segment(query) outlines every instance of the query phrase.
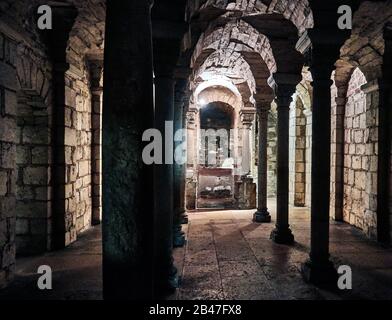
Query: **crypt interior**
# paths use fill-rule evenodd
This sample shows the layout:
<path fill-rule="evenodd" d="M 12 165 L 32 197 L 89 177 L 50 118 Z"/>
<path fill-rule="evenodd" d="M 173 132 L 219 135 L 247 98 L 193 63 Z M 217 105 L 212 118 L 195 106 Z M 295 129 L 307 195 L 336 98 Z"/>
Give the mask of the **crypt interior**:
<path fill-rule="evenodd" d="M 78 0 L 0 0 L 0 299 L 185 299 L 247 299 L 258 300 L 293 299 L 392 299 L 392 147 L 392 1 L 286 0 Z M 180 137 L 163 134 L 163 160 L 174 159 L 177 150 L 184 161 L 145 162 L 141 154 L 151 141 L 143 137 L 146 130 L 154 128 L 166 134 L 168 121 L 173 123 L 173 131 L 185 129 Z M 37 7 L 47 4 L 52 8 L 53 29 L 41 30 L 37 27 Z M 38 266 L 49 265 L 53 272 L 53 290 L 37 289 Z M 352 290 L 337 290 L 338 268 L 343 265 L 351 266 L 353 277 Z M 352 29 L 338 29 L 338 7 L 349 4 L 353 13 Z"/>

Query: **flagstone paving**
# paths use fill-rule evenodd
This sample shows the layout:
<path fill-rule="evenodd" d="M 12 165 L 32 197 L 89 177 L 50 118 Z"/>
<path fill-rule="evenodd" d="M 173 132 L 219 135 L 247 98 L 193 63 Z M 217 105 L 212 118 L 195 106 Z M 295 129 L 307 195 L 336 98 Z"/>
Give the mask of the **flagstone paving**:
<path fill-rule="evenodd" d="M 296 243 L 292 246 L 275 244 L 268 238 L 274 226 L 274 201 L 269 202 L 273 222 L 269 224 L 259 224 L 251 222 L 253 211 L 228 211 L 194 212 L 189 213 L 189 225 L 185 226 L 188 239 L 186 247 L 175 250 L 175 260 L 181 275 L 181 285 L 172 299 L 250 299 L 254 300 L 291 299 L 392 299 L 392 249 L 367 240 L 361 231 L 347 224 L 331 221 L 330 232 L 330 244 L 331 258 L 336 267 L 347 264 L 352 270 L 352 290 L 327 291 L 305 283 L 300 274 L 300 266 L 308 257 L 310 246 L 310 225 L 309 208 L 291 208 L 290 215 L 291 228 L 295 236 Z"/>

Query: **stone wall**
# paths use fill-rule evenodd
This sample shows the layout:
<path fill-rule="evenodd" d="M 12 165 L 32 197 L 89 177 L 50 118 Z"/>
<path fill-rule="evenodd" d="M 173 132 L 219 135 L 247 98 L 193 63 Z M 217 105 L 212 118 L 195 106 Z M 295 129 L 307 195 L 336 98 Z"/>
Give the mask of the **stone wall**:
<path fill-rule="evenodd" d="M 353 73 L 348 86 L 345 116 L 344 174 L 344 194 L 343 217 L 345 221 L 362 229 L 371 238 L 376 237 L 377 223 L 376 219 L 377 203 L 377 165 L 378 161 L 377 157 L 378 131 L 378 91 L 376 87 L 366 84 L 366 79 L 362 72 L 357 68 Z"/>
<path fill-rule="evenodd" d="M 289 200 L 292 205 L 301 207 L 305 206 L 306 199 L 306 117 L 304 113 L 304 106 L 301 99 L 298 96 L 295 101 L 291 105 L 290 111 L 289 146 Z"/>
<path fill-rule="evenodd" d="M 277 121 L 276 104 L 273 102 L 273 106 L 268 116 L 268 130 L 267 153 L 267 196 L 271 198 L 276 197 L 276 168 L 277 162 L 276 164 L 277 158 L 276 159 L 277 151 Z"/>
<path fill-rule="evenodd" d="M 379 86 L 377 81 L 370 81 L 361 87 L 362 91 L 366 94 L 366 119 L 367 133 L 365 137 L 366 139 L 366 147 L 365 151 L 367 158 L 367 165 L 365 185 L 365 189 L 364 208 L 365 208 L 363 226 L 363 231 L 370 239 L 377 239 L 377 207 L 378 185 L 378 143 L 379 121 L 378 119 L 379 115 Z"/>
<path fill-rule="evenodd" d="M 0 28 L 0 287 L 4 286 L 10 277 L 15 261 L 15 256 L 28 255 L 52 250 L 53 228 L 52 214 L 53 188 L 53 153 L 52 144 L 53 100 L 51 59 L 45 55 L 46 49 L 39 39 L 17 27 L 18 32 Z M 68 56 L 71 66 L 66 75 L 66 93 L 64 125 L 65 148 L 57 152 L 64 152 L 66 164 L 65 168 L 66 184 L 64 191 L 66 230 L 66 245 L 77 239 L 77 234 L 87 229 L 91 224 L 92 201 L 91 196 L 91 143 L 92 138 L 91 129 L 91 100 L 89 76 L 83 54 L 70 49 Z M 64 212 L 54 212 L 58 215 Z"/>
<path fill-rule="evenodd" d="M 51 249 L 52 218 L 52 190 L 51 186 L 52 160 L 51 136 L 52 118 L 52 100 L 50 75 L 51 71 L 44 57 L 37 57 L 30 48 L 18 45 L 18 54 L 17 70 L 20 89 L 17 93 L 17 134 L 16 161 L 17 169 L 16 238 L 17 254 L 22 255 L 39 253 Z"/>
<path fill-rule="evenodd" d="M 311 205 L 311 177 L 312 169 L 311 171 L 312 157 L 312 113 L 309 109 L 305 109 L 304 114 L 306 118 L 306 129 L 305 138 L 306 142 L 305 163 L 305 181 L 306 179 L 305 188 L 305 206 L 310 207 Z"/>
<path fill-rule="evenodd" d="M 342 220 L 341 213 L 342 209 L 338 199 L 343 191 L 343 181 L 341 181 L 342 174 L 341 159 L 344 155 L 342 153 L 342 143 L 344 146 L 344 140 L 343 136 L 344 124 L 341 118 L 344 118 L 346 97 L 342 97 L 343 102 L 339 107 L 337 102 L 338 94 L 338 89 L 336 85 L 335 76 L 336 78 L 335 72 L 333 72 L 332 77 L 333 83 L 331 87 L 331 165 L 330 206 L 330 219 Z"/>
<path fill-rule="evenodd" d="M 366 135 L 368 134 L 366 123 L 366 100 L 365 93 L 360 89 L 362 85 L 366 83 L 366 80 L 358 68 L 353 74 L 348 87 L 345 120 L 344 177 L 344 207 L 343 216 L 344 220 L 363 229 L 364 206 L 366 173 L 368 163 L 368 159 L 366 155 Z"/>
<path fill-rule="evenodd" d="M 15 52 L 16 48 L 14 43 L 8 38 L 4 34 L 0 34 L 0 288 L 4 287 L 11 279 L 15 261 L 15 236 L 14 232 L 15 226 L 15 215 L 16 179 L 17 174 L 15 165 L 16 159 L 16 145 L 17 141 L 16 130 L 17 126 L 16 115 L 16 94 L 17 88 L 16 73 Z"/>
<path fill-rule="evenodd" d="M 91 224 L 92 201 L 91 198 L 91 144 L 92 138 L 91 127 L 91 95 L 89 87 L 89 73 L 86 66 L 81 70 L 71 66 L 70 70 L 66 74 L 66 86 L 65 91 L 66 95 L 65 108 L 65 150 L 66 180 L 65 191 L 66 211 L 65 215 L 66 223 L 66 245 L 76 240 L 78 234 L 88 228 Z"/>
<path fill-rule="evenodd" d="M 92 155 L 91 153 L 92 166 L 92 224 L 96 225 L 100 223 L 102 219 L 102 127 L 103 97 L 103 66 L 101 62 L 97 61 L 90 61 L 89 65 L 91 80 L 90 78 L 92 97 L 92 124 Z"/>

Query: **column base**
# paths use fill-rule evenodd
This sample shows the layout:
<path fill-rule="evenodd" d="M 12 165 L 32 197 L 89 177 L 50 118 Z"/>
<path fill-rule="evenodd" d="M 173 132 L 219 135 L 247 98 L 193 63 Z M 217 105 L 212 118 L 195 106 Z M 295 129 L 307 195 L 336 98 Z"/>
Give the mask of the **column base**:
<path fill-rule="evenodd" d="M 167 288 L 170 293 L 176 290 L 179 286 L 179 281 L 178 272 L 177 268 L 173 265 L 172 268 L 171 273 L 168 280 L 168 288 Z"/>
<path fill-rule="evenodd" d="M 293 244 L 294 242 L 294 236 L 292 233 L 291 229 L 287 227 L 288 228 L 281 229 L 283 228 L 276 228 L 271 232 L 270 239 L 274 241 L 275 243 L 280 244 Z"/>
<path fill-rule="evenodd" d="M 188 216 L 188 215 L 184 213 L 185 214 L 181 215 L 181 224 L 188 224 L 189 221 Z"/>
<path fill-rule="evenodd" d="M 101 220 L 92 220 L 91 223 L 93 226 L 96 226 L 101 224 Z"/>
<path fill-rule="evenodd" d="M 270 223 L 271 221 L 271 217 L 269 213 L 267 208 L 265 208 L 261 210 L 258 210 L 254 213 L 253 218 L 253 222 L 260 223 Z"/>
<path fill-rule="evenodd" d="M 167 297 L 167 295 L 173 294 L 175 291 L 179 286 L 179 280 L 177 268 L 173 265 L 171 269 L 170 273 L 166 279 L 161 279 L 161 281 L 158 280 L 155 285 L 155 299 L 163 299 Z"/>
<path fill-rule="evenodd" d="M 174 229 L 173 240 L 173 247 L 176 248 L 182 247 L 184 246 L 186 242 L 185 233 L 181 230 L 181 226 L 179 226 Z"/>
<path fill-rule="evenodd" d="M 306 282 L 311 283 L 317 286 L 322 288 L 335 289 L 337 288 L 338 275 L 333 263 L 329 260 L 323 263 L 315 263 L 310 259 L 302 265 L 301 268 L 301 273 L 303 278 Z"/>

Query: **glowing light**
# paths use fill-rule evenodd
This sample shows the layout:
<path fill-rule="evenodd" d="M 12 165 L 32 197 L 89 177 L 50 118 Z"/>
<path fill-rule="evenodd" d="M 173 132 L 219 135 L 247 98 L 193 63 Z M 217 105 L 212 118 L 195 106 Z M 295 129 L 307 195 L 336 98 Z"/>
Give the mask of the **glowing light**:
<path fill-rule="evenodd" d="M 202 98 L 200 99 L 199 100 L 199 104 L 200 106 L 204 106 L 206 103 L 206 101 Z"/>

